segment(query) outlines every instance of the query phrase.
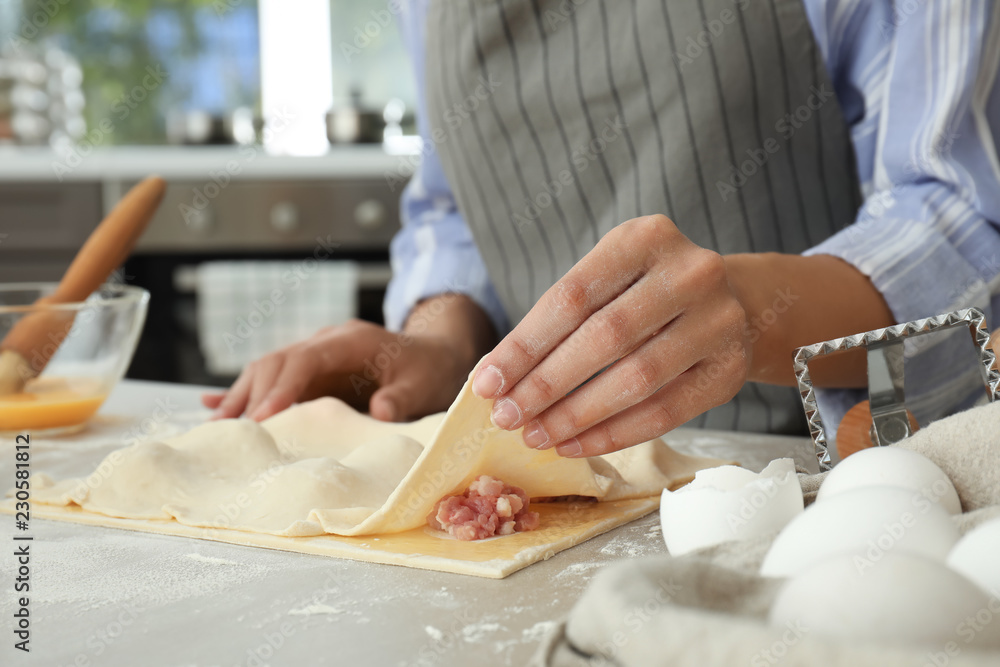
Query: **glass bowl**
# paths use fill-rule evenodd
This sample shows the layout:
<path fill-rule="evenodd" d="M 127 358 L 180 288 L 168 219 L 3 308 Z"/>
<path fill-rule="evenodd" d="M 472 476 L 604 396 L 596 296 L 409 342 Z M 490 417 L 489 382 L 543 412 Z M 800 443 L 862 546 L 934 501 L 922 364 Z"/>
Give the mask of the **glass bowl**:
<path fill-rule="evenodd" d="M 54 283 L 22 283 L 18 284 L 0 284 L 0 342 L 22 320 L 32 319 L 22 325 L 21 332 L 30 331 L 31 352 L 19 355 L 31 375 L 19 393 L 0 394 L 0 435 L 52 436 L 79 431 L 97 411 L 129 366 L 145 321 L 149 298 L 148 291 L 136 287 L 108 284 L 103 286 L 83 302 L 36 306 L 37 299 L 51 295 L 58 285 Z"/>

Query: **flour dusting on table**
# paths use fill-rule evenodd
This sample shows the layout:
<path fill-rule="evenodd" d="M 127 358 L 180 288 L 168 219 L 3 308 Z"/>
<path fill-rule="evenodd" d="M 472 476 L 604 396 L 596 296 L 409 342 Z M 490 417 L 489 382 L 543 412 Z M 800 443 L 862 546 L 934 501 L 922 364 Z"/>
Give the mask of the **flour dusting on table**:
<path fill-rule="evenodd" d="M 190 559 L 203 563 L 220 565 L 239 566 L 238 562 L 226 559 L 206 556 L 196 553 L 191 553 L 186 555 Z"/>
<path fill-rule="evenodd" d="M 162 545 L 150 544 L 159 540 L 118 531 L 100 530 L 80 534 L 71 539 L 46 539 L 44 543 L 47 558 L 73 567 L 48 568 L 33 591 L 33 600 L 42 603 L 67 603 L 73 605 L 77 614 L 108 606 L 128 604 L 141 610 L 161 606 L 186 599 L 214 595 L 246 585 L 273 574 L 272 568 L 254 559 L 255 554 L 248 551 L 246 562 L 205 556 L 195 553 L 182 555 L 163 553 Z M 114 573 L 113 580 L 109 580 L 109 571 Z"/>
<path fill-rule="evenodd" d="M 502 627 L 499 623 L 491 622 L 482 622 L 466 625 L 462 630 L 463 640 L 469 643 L 474 643 L 482 641 L 487 635 L 499 631 Z"/>
<path fill-rule="evenodd" d="M 337 608 L 322 604 L 313 604 L 304 607 L 290 610 L 286 613 L 290 615 L 296 615 L 305 616 L 329 614 L 335 615 L 345 613 L 344 609 Z"/>

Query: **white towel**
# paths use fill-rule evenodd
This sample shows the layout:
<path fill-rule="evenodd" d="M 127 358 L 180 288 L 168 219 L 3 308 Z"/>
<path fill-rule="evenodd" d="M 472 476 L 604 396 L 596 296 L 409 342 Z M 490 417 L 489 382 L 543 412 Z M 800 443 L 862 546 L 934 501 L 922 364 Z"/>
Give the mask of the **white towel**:
<path fill-rule="evenodd" d="M 324 326 L 342 324 L 357 315 L 358 269 L 356 263 L 341 261 L 308 261 L 242 261 L 208 262 L 199 265 L 197 275 L 197 304 L 199 341 L 209 372 L 218 375 L 236 375 L 248 363 L 268 353 L 308 337 Z"/>

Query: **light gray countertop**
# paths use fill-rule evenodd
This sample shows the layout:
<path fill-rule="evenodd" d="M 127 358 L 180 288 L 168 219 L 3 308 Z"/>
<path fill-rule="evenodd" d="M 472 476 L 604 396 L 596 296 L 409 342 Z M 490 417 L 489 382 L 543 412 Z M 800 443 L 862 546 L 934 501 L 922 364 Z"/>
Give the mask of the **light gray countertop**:
<path fill-rule="evenodd" d="M 268 155 L 262 147 L 214 146 L 177 147 L 167 146 L 97 148 L 88 153 L 79 155 L 79 161 L 66 158 L 47 148 L 0 146 L 0 182 L 51 182 L 74 181 L 137 180 L 154 173 L 170 180 L 204 180 L 208 173 L 226 169 L 230 162 L 238 167 L 232 177 L 247 180 L 327 179 L 337 178 L 383 179 L 387 172 L 407 177 L 412 173 L 419 160 L 417 155 L 396 156 L 387 154 L 380 145 L 347 145 L 333 147 L 325 155 L 310 157 Z"/>
<path fill-rule="evenodd" d="M 554 621 L 563 618 L 601 566 L 619 560 L 665 552 L 656 512 L 498 581 L 328 558 L 40 520 L 31 521 L 31 608 L 32 619 L 31 654 L 13 650 L 9 621 L 14 609 L 13 581 L 0 582 L 0 616 L 6 619 L 0 662 L 11 665 L 167 667 L 326 665 L 524 665 Z M 36 440 L 31 449 L 32 473 L 44 472 L 58 478 L 89 474 L 105 455 L 135 436 L 166 437 L 180 432 L 208 416 L 198 403 L 201 387 L 127 381 L 118 386 L 86 433 L 60 439 Z M 803 466 L 816 468 L 809 439 L 681 430 L 667 436 L 670 443 L 683 452 L 734 459 L 758 471 L 771 459 L 791 455 Z M 13 517 L 0 514 L 1 572 L 12 578 Z M 13 448 L 10 439 L 0 441 L 0 487 L 13 487 Z"/>

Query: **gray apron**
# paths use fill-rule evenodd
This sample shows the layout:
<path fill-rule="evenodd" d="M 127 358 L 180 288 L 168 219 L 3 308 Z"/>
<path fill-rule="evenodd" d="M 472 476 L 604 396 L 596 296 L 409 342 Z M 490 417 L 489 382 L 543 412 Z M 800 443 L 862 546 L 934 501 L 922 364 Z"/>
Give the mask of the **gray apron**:
<path fill-rule="evenodd" d="M 851 222 L 861 202 L 849 135 L 800 0 L 431 0 L 426 29 L 426 102 L 430 128 L 438 128 L 437 146 L 444 169 L 512 324 L 518 322 L 539 298 L 613 227 L 632 218 L 655 213 L 667 214 L 693 242 L 721 253 L 769 252 L 800 253 Z M 749 383 L 734 400 L 697 418 L 688 426 L 779 433 L 807 433 L 797 390 Z M 794 316 L 795 285 L 775 294 L 776 310 Z M 774 320 L 750 324 L 759 332 Z"/>

